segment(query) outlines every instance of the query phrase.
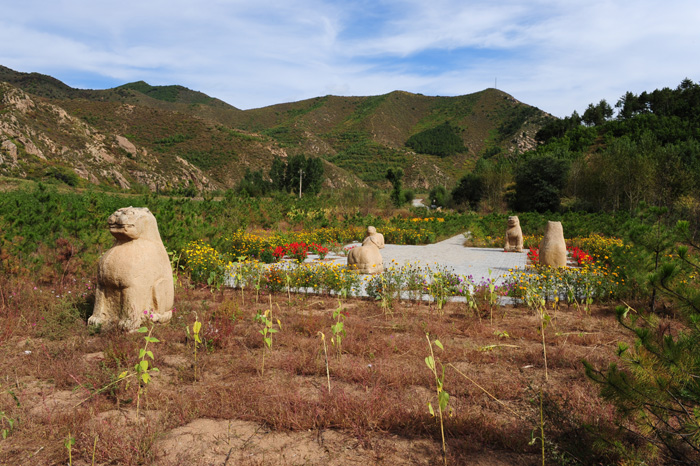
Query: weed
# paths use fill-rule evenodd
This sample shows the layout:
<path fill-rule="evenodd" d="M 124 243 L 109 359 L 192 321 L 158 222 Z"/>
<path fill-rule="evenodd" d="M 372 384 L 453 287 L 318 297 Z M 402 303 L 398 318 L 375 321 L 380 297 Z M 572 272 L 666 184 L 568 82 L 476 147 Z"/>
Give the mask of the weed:
<path fill-rule="evenodd" d="M 173 272 L 173 280 L 176 287 L 182 286 L 179 277 L 179 271 L 185 271 L 185 266 L 181 262 L 182 256 L 182 252 L 178 253 L 175 251 L 167 251 L 168 255 L 170 256 L 170 260 L 171 268 Z"/>
<path fill-rule="evenodd" d="M 92 457 L 91 466 L 94 466 L 95 462 L 95 458 L 96 448 L 99 436 L 97 434 L 94 439 L 93 449 L 92 453 Z"/>
<path fill-rule="evenodd" d="M 346 331 L 344 325 L 345 314 L 344 316 L 343 311 L 342 303 L 339 300 L 339 307 L 333 311 L 333 318 L 336 322 L 331 326 L 331 330 L 334 336 L 331 339 L 331 343 L 335 346 L 336 350 L 336 355 L 339 360 L 342 354 L 342 340 L 346 335 Z"/>
<path fill-rule="evenodd" d="M 200 337 L 201 323 L 196 317 L 196 319 L 192 327 L 192 337 L 194 345 L 194 380 L 196 383 L 197 377 L 197 355 L 198 345 L 203 344 Z M 186 329 L 188 337 L 190 337 L 189 325 Z"/>
<path fill-rule="evenodd" d="M 430 340 L 429 334 L 426 333 L 426 339 L 427 339 L 430 351 L 430 355 L 425 358 L 425 363 L 431 371 L 435 379 L 436 387 L 436 391 L 438 402 L 438 409 L 442 440 L 443 460 L 445 465 L 447 465 L 446 446 L 444 428 L 443 413 L 446 411 L 449 400 L 449 393 L 444 390 L 444 380 L 445 374 L 444 367 L 441 363 L 441 375 L 438 375 L 432 344 Z M 444 350 L 442 343 L 437 339 L 433 342 L 439 349 Z M 434 408 L 430 402 L 428 402 L 428 408 L 431 415 L 435 416 Z"/>
<path fill-rule="evenodd" d="M 141 394 L 143 390 L 145 396 L 146 387 L 151 379 L 150 373 L 160 371 L 155 367 L 150 367 L 147 357 L 154 361 L 154 356 L 152 351 L 148 349 L 149 343 L 159 343 L 158 339 L 152 336 L 155 325 L 152 320 L 152 314 L 144 310 L 144 314 L 148 315 L 149 319 L 149 326 L 141 327 L 135 331 L 139 333 L 148 333 L 144 337 L 145 343 L 144 347 L 139 349 L 139 359 L 137 363 L 134 367 L 133 372 L 125 371 L 120 374 L 118 379 L 123 380 L 133 376 L 137 377 L 138 384 L 137 397 L 136 417 L 138 420 L 139 414 Z"/>
<path fill-rule="evenodd" d="M 330 377 L 329 372 L 329 365 L 327 349 L 326 341 L 324 333 L 319 331 L 317 335 L 320 335 L 323 349 L 324 353 L 326 370 L 327 377 L 328 389 L 329 395 L 331 391 Z"/>
<path fill-rule="evenodd" d="M 263 348 L 261 370 L 261 376 L 264 375 L 265 360 L 265 356 L 268 350 L 271 350 L 273 342 L 272 335 L 282 329 L 281 323 L 278 318 L 277 321 L 278 329 L 273 328 L 274 324 L 272 318 L 272 308 L 271 295 L 270 297 L 270 308 L 268 309 L 262 314 L 258 311 L 255 317 L 255 321 L 263 323 L 263 328 L 258 332 L 262 335 L 263 341 Z"/>
<path fill-rule="evenodd" d="M 541 446 L 542 466 L 545 466 L 546 453 L 545 452 L 545 444 L 544 421 L 543 398 L 543 393 L 540 387 L 539 396 L 539 426 L 540 434 L 539 438 L 534 435 L 534 430 L 531 434 L 531 439 L 528 445 L 534 445 L 539 439 Z"/>
<path fill-rule="evenodd" d="M 75 446 L 75 438 L 71 435 L 70 431 L 67 437 L 64 441 L 64 445 L 68 452 L 69 460 L 68 462 L 69 466 L 72 466 L 72 448 L 74 444 Z"/>
<path fill-rule="evenodd" d="M 12 433 L 16 426 L 19 422 L 19 418 L 13 418 L 7 415 L 4 411 L 0 411 L 0 433 L 4 441 L 7 437 Z M 11 395 L 18 409 L 21 405 L 19 400 L 13 391 L 9 390 L 6 392 Z"/>

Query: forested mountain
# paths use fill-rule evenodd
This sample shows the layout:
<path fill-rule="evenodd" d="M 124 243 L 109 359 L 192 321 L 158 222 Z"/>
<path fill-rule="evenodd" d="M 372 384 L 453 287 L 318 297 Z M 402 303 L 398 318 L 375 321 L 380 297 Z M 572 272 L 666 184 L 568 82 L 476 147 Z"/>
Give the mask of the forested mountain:
<path fill-rule="evenodd" d="M 700 215 L 700 86 L 687 79 L 673 89 L 665 88 L 636 95 L 628 92 L 613 106 L 604 100 L 589 105 L 582 116 L 575 112 L 569 117 L 549 120 L 536 134 L 537 147 L 515 159 L 496 156 L 490 159 L 483 157 L 477 162 L 475 170 L 462 178 L 453 190 L 451 202 L 456 206 L 502 210 L 508 208 L 518 211 L 544 211 L 571 210 L 600 211 L 634 210 L 640 202 L 672 208 L 684 215 Z"/>
<path fill-rule="evenodd" d="M 346 97 L 328 96 L 244 111 L 201 93 L 179 86 L 151 86 L 142 81 L 104 90 L 78 90 L 51 77 L 35 73 L 20 73 L 0 66 L 0 81 L 4 81 L 0 113 L 0 174 L 30 178 L 55 177 L 77 183 L 81 180 L 126 188 L 142 186 L 152 190 L 197 189 L 224 189 L 234 187 L 248 172 L 261 172 L 266 178 L 276 156 L 284 159 L 297 155 L 322 159 L 326 187 L 370 184 L 388 186 L 384 173 L 390 168 L 405 170 L 405 186 L 426 189 L 438 184 L 451 187 L 460 175 L 472 170 L 478 158 L 501 154 L 510 159 L 535 146 L 535 134 L 552 117 L 494 88 L 461 97 L 431 97 L 398 91 L 374 97 Z M 101 150 L 110 155 L 95 157 L 88 139 L 106 141 Z M 60 121 L 51 116 L 61 113 L 69 117 Z M 17 101 L 30 103 L 18 108 Z"/>
<path fill-rule="evenodd" d="M 552 122 L 540 130 L 537 136 L 542 144 L 523 159 L 522 165 L 542 164 L 557 160 L 568 173 L 560 191 L 571 208 L 590 210 L 606 210 L 633 209 L 641 200 L 649 204 L 682 207 L 689 207 L 698 202 L 700 182 L 700 86 L 687 79 L 674 89 L 666 88 L 636 95 L 629 92 L 622 96 L 615 105 L 616 112 L 605 100 L 590 105 L 581 117 L 576 113 L 566 119 Z M 525 199 L 518 198 L 517 203 L 522 209 Z"/>

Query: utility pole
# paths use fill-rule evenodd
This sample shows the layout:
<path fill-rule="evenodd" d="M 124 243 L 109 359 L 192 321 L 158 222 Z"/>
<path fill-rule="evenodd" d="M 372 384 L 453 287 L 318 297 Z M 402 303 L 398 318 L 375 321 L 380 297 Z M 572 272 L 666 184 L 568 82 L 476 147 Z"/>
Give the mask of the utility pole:
<path fill-rule="evenodd" d="M 299 198 L 301 198 L 302 194 L 302 185 L 303 169 L 300 168 L 299 171 L 299 178 L 300 176 L 299 185 Z"/>

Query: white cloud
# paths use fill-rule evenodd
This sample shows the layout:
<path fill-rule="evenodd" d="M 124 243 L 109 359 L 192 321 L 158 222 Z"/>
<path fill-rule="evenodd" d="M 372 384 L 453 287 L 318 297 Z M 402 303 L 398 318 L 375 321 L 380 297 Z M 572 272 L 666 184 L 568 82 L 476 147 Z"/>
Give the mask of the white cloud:
<path fill-rule="evenodd" d="M 605 97 L 612 104 L 627 90 L 639 92 L 665 86 L 674 87 L 685 77 L 700 80 L 700 64 L 694 58 L 699 38 L 700 4 L 686 0 L 671 0 L 661 3 L 650 0 L 501 1 L 413 0 L 294 0 L 207 0 L 203 1 L 163 0 L 108 2 L 69 0 L 50 2 L 4 0 L 0 29 L 0 64 L 22 71 L 38 71 L 66 80 L 79 76 L 82 83 L 92 74 L 92 88 L 143 79 L 153 84 L 181 84 L 222 99 L 240 108 L 252 108 L 327 94 L 374 95 L 400 89 L 431 95 L 454 95 L 475 92 L 492 86 L 496 77 L 500 88 L 522 101 L 563 117 Z"/>

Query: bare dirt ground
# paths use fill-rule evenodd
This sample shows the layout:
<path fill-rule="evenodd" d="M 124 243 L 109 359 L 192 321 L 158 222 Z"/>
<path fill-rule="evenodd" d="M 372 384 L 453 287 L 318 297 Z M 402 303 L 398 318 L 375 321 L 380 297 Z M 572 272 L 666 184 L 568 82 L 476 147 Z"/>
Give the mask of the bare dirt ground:
<path fill-rule="evenodd" d="M 150 345 L 158 371 L 138 397 L 135 378 L 118 381 L 119 372 L 132 370 L 144 345 L 143 334 L 112 331 L 92 334 L 82 321 L 41 320 L 41 314 L 29 314 L 3 326 L 10 338 L 0 340 L 0 408 L 8 418 L 18 419 L 17 426 L 0 444 L 0 464 L 68 465 L 67 437 L 76 439 L 70 450 L 73 465 L 101 465 L 128 464 L 179 465 L 260 465 L 443 464 L 440 422 L 428 412 L 428 402 L 437 407 L 435 378 L 424 362 L 430 351 L 426 334 L 444 344 L 444 351 L 433 346 L 439 370 L 444 367 L 444 389 L 451 395 L 444 422 L 448 464 L 490 466 L 542 464 L 539 434 L 541 395 L 548 465 L 567 457 L 592 465 L 593 438 L 583 424 L 603 429 L 612 418 L 612 410 L 597 397 L 597 388 L 584 377 L 582 358 L 601 368 L 614 359 L 617 342 L 627 340 L 609 307 L 599 305 L 588 313 L 573 307 L 550 310 L 552 321 L 545 331 L 547 372 L 537 314 L 523 307 L 482 308 L 479 316 L 467 310 L 463 303 L 447 303 L 443 316 L 426 303 L 399 302 L 386 314 L 374 300 L 354 299 L 341 303 L 334 297 L 276 294 L 259 296 L 232 290 L 214 293 L 180 288 L 177 294 L 177 310 L 174 320 L 153 330 L 159 342 Z M 265 350 L 255 312 L 271 309 L 275 329 L 281 322 L 281 330 L 273 335 L 272 347 Z M 339 353 L 332 343 L 333 312 L 341 306 L 346 333 Z M 192 326 L 196 319 L 203 323 L 195 365 Z M 320 334 L 325 335 L 328 366 Z"/>

